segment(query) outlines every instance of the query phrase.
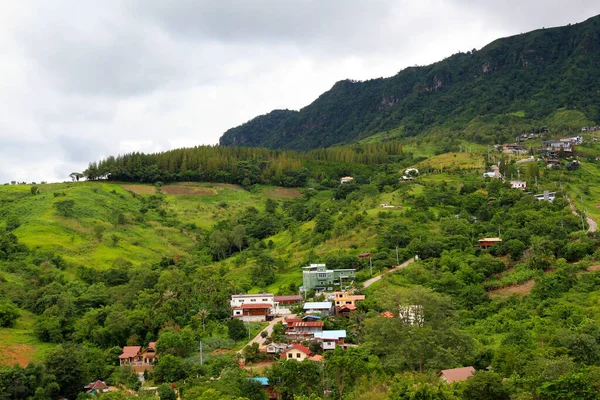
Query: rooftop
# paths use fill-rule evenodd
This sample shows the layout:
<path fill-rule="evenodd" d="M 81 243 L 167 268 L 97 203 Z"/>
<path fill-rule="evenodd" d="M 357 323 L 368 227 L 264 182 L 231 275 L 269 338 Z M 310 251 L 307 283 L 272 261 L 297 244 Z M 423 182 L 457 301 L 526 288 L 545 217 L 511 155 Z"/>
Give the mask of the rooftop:
<path fill-rule="evenodd" d="M 474 374 L 476 370 L 471 366 L 466 367 L 452 369 L 444 370 L 441 371 L 441 376 L 445 378 L 449 383 L 465 380 Z"/>
<path fill-rule="evenodd" d="M 252 304 L 243 304 L 236 307 L 233 308 L 235 309 L 259 309 L 272 308 L 272 306 L 271 304 L 263 303 L 256 303 Z"/>
<path fill-rule="evenodd" d="M 257 294 L 245 294 L 233 295 L 230 297 L 235 298 L 242 298 L 261 297 L 274 297 L 274 295 L 270 293 L 261 293 Z"/>
<path fill-rule="evenodd" d="M 499 238 L 495 237 L 497 238 L 483 238 L 478 241 L 480 242 L 484 241 L 487 242 L 501 242 L 502 240 L 503 239 Z"/>
<path fill-rule="evenodd" d="M 332 302 L 309 302 L 305 303 L 303 308 L 304 310 L 311 309 L 330 309 L 332 306 Z"/>
<path fill-rule="evenodd" d="M 135 357 L 141 350 L 141 346 L 126 346 L 124 347 L 123 348 L 123 353 L 118 357 L 121 358 L 128 358 Z"/>
<path fill-rule="evenodd" d="M 300 295 L 286 295 L 282 296 L 276 296 L 274 297 L 275 301 L 302 301 L 303 299 L 304 298 Z"/>
<path fill-rule="evenodd" d="M 285 358 L 285 353 L 293 349 L 299 350 L 307 355 L 310 355 L 311 352 L 309 348 L 306 347 L 299 344 L 291 344 L 287 349 L 282 352 L 282 358 Z"/>
<path fill-rule="evenodd" d="M 325 330 L 321 332 L 315 332 L 314 334 L 314 338 L 326 339 L 331 340 L 338 340 L 341 338 L 345 338 L 346 336 L 346 330 Z"/>

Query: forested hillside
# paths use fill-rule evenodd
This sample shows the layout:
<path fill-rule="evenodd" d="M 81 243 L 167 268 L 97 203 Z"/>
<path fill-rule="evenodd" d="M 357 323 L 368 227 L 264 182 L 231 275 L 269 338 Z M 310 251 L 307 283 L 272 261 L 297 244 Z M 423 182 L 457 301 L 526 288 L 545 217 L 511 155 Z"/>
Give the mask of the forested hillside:
<path fill-rule="evenodd" d="M 459 152 L 416 158 L 391 143 L 301 153 L 246 149 L 198 148 L 154 155 L 128 155 L 106 165 L 132 173 L 130 180 L 141 180 L 144 169 L 165 161 L 176 177 L 196 152 L 229 154 L 231 166 L 248 162 L 274 166 L 285 157 L 294 170 L 305 168 L 305 186 L 296 188 L 273 187 L 269 168 L 260 169 L 248 186 L 221 182 L 164 184 L 152 177 L 153 184 L 106 181 L 116 169 L 94 176 L 99 181 L 0 186 L 0 364 L 0 399 L 28 399 L 79 398 L 84 384 L 100 379 L 120 389 L 102 397 L 124 399 L 152 394 L 143 388 L 159 387 L 160 398 L 174 398 L 173 386 L 183 400 L 212 399 L 266 399 L 267 392 L 248 376 L 265 376 L 282 399 L 324 399 L 595 399 L 600 385 L 600 311 L 597 300 L 600 289 L 600 235 L 589 231 L 583 214 L 599 219 L 600 148 L 589 133 L 580 148 L 581 168 L 566 170 L 567 160 L 550 169 L 542 161 L 521 165 L 499 152 L 489 156 L 507 177 L 519 174 L 532 190 L 557 192 L 555 202 L 541 201 L 497 179 L 482 178 L 488 154 Z M 310 263 L 325 263 L 329 269 L 356 268 L 355 291 L 367 297 L 350 316 L 322 318 L 326 330 L 346 329 L 350 350 L 327 351 L 304 342 L 324 358 L 322 362 L 272 359 L 248 345 L 241 353 L 247 365 L 240 368 L 236 352 L 265 325 L 232 323 L 228 300 L 232 294 L 268 292 L 294 295 L 302 283 L 302 268 Z M 123 346 L 146 346 L 155 341 L 159 361 L 142 384 L 130 368 L 118 365 Z M 408 325 L 398 318 L 383 318 L 386 311 L 396 316 L 400 306 L 422 305 L 425 319 L 422 325 Z M 438 380 L 439 370 L 473 365 L 476 377 L 449 385 Z M 360 283 L 416 255 L 420 260 L 364 289 Z M 503 242 L 486 250 L 477 247 L 479 238 L 500 236 Z M 418 164 L 420 172 L 413 180 L 402 179 L 406 167 Z M 279 324 L 268 340 L 286 341 Z M 353 182 L 340 184 L 339 177 L 353 175 Z M 563 194 L 570 194 L 576 210 L 575 214 Z M 323 298 L 311 292 L 304 295 L 317 301 Z"/>
<path fill-rule="evenodd" d="M 408 68 L 389 78 L 380 78 L 362 82 L 347 80 L 337 82 L 331 89 L 300 111 L 276 110 L 225 132 L 219 142 L 224 146 L 266 147 L 280 149 L 308 149 L 354 142 L 379 133 L 385 137 L 402 138 L 424 135 L 431 137 L 457 137 L 482 143 L 497 143 L 514 138 L 518 134 L 528 131 L 533 127 L 547 126 L 552 130 L 574 130 L 600 119 L 600 59 L 600 17 L 596 16 L 580 24 L 541 30 L 497 40 L 481 49 L 457 54 L 432 65 Z M 563 111 L 571 111 L 569 118 L 556 118 Z"/>

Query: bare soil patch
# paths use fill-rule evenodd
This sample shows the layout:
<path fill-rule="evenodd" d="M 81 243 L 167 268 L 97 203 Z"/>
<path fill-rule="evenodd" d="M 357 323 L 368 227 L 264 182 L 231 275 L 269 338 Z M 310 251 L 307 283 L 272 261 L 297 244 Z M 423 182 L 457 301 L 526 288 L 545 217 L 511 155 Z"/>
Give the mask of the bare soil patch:
<path fill-rule="evenodd" d="M 24 368 L 32 359 L 34 353 L 34 349 L 30 346 L 25 344 L 19 344 L 17 345 L 8 345 L 4 347 L 0 356 L 0 365 L 12 366 L 17 363 Z"/>
<path fill-rule="evenodd" d="M 491 298 L 504 297 L 509 297 L 514 294 L 519 295 L 517 296 L 522 297 L 530 293 L 531 290 L 535 284 L 535 280 L 531 279 L 523 283 L 494 290 L 488 292 Z"/>
<path fill-rule="evenodd" d="M 161 188 L 161 190 L 163 193 L 171 195 L 187 195 L 191 196 L 204 195 L 216 195 L 217 191 L 213 188 L 206 187 L 202 186 L 196 186 L 174 185 L 166 185 Z"/>
<path fill-rule="evenodd" d="M 265 192 L 265 195 L 270 198 L 280 199 L 289 198 L 298 198 L 302 197 L 302 193 L 298 189 L 292 188 L 282 188 L 278 187 L 278 188 L 271 189 Z"/>
<path fill-rule="evenodd" d="M 123 185 L 122 187 L 126 190 L 133 192 L 133 193 L 142 195 L 147 194 L 155 194 L 156 192 L 156 187 L 152 185 Z"/>
<path fill-rule="evenodd" d="M 587 271 L 599 271 L 600 269 L 600 264 L 596 264 L 598 265 L 593 265 L 587 268 Z"/>

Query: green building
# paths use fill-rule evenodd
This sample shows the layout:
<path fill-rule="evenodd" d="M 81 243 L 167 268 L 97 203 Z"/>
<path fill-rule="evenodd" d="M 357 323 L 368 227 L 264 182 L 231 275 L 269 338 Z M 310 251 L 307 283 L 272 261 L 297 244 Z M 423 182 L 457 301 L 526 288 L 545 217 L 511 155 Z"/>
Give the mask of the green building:
<path fill-rule="evenodd" d="M 311 265 L 303 268 L 303 291 L 307 292 L 314 289 L 317 290 L 337 290 L 342 289 L 344 285 L 354 280 L 355 269 L 346 269 L 328 270 L 325 264 L 311 264 Z"/>

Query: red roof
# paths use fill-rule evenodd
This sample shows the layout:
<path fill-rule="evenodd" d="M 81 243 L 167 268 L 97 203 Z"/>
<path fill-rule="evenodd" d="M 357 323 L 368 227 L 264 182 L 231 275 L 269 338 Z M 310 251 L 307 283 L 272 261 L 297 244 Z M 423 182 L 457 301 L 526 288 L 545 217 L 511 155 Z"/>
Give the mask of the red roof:
<path fill-rule="evenodd" d="M 385 318 L 394 318 L 395 316 L 392 312 L 388 311 L 385 311 L 385 312 L 378 315 Z"/>
<path fill-rule="evenodd" d="M 340 311 L 346 310 L 350 311 L 354 311 L 358 308 L 356 306 L 351 304 L 347 304 L 340 307 Z"/>
<path fill-rule="evenodd" d="M 156 351 L 156 342 L 149 342 L 147 349 L 148 351 L 148 349 Z"/>
<path fill-rule="evenodd" d="M 123 353 L 118 357 L 121 358 L 131 358 L 137 356 L 141 350 L 141 346 L 126 346 L 124 347 L 123 348 Z"/>
<path fill-rule="evenodd" d="M 108 386 L 102 381 L 98 380 L 95 382 L 91 383 L 85 387 L 91 390 L 108 389 Z"/>
<path fill-rule="evenodd" d="M 285 350 L 281 353 L 281 358 L 285 358 L 285 353 L 293 349 L 296 349 L 304 353 L 308 356 L 309 356 L 311 352 L 309 348 L 306 347 L 299 344 L 293 344 L 290 346 Z"/>
<path fill-rule="evenodd" d="M 257 303 L 253 304 L 243 304 L 239 306 L 235 307 L 235 309 L 264 309 L 271 308 L 273 307 L 269 304 L 265 303 Z"/>
<path fill-rule="evenodd" d="M 317 362 L 322 362 L 324 358 L 322 355 L 317 354 L 309 357 L 308 358 L 309 360 Z"/>
<path fill-rule="evenodd" d="M 294 327 L 313 327 L 324 326 L 324 322 L 306 322 L 302 321 L 304 322 L 299 322 L 294 324 Z"/>
<path fill-rule="evenodd" d="M 474 374 L 476 370 L 471 366 L 466 367 L 452 369 L 444 370 L 441 371 L 441 376 L 445 378 L 449 383 L 465 380 Z"/>
<path fill-rule="evenodd" d="M 287 323 L 295 323 L 302 322 L 302 318 L 293 317 L 295 318 L 293 318 L 289 317 L 291 318 L 286 318 L 285 321 Z"/>

